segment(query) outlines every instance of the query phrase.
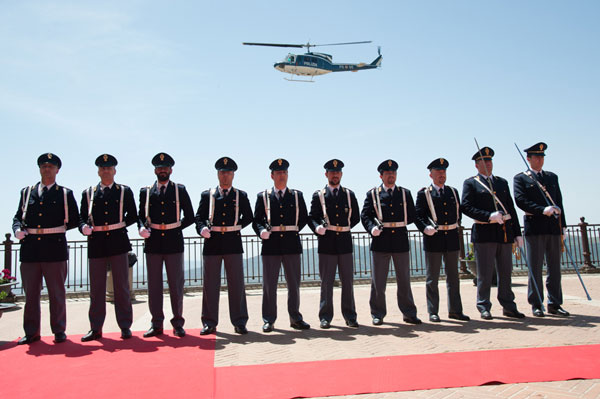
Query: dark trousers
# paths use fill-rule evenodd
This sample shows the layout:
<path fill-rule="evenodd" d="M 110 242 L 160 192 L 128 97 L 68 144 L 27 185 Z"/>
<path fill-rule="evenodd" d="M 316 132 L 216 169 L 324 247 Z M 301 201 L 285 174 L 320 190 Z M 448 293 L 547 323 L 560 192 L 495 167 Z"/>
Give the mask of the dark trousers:
<path fill-rule="evenodd" d="M 526 244 L 528 261 L 534 278 L 540 291 L 540 296 L 543 302 L 544 294 L 542 280 L 542 272 L 544 256 L 546 260 L 547 270 L 546 286 L 548 297 L 548 307 L 557 307 L 562 305 L 563 301 L 561 285 L 561 269 L 560 265 L 561 251 L 561 235 L 534 235 L 526 237 Z M 532 308 L 541 308 L 541 304 L 534 287 L 531 274 L 530 273 L 528 287 L 528 301 L 532 306 Z"/>
<path fill-rule="evenodd" d="M 431 252 L 425 251 L 426 269 L 426 290 L 427 308 L 429 314 L 438 314 L 439 308 L 439 302 L 438 281 L 443 258 L 445 268 L 448 305 L 448 313 L 462 313 L 463 310 L 461 301 L 459 276 L 458 271 L 458 261 L 459 251 L 439 252 Z"/>
<path fill-rule="evenodd" d="M 248 314 L 244 281 L 242 254 L 227 254 L 223 255 L 203 255 L 204 268 L 203 273 L 204 278 L 202 312 L 202 323 L 206 326 L 216 327 L 218 325 L 219 309 L 219 303 L 221 279 L 221 264 L 224 264 L 226 274 L 228 291 L 229 309 L 231 323 L 235 326 L 245 326 L 248 320 Z"/>
<path fill-rule="evenodd" d="M 117 323 L 121 329 L 131 328 L 133 318 L 129 287 L 129 276 L 128 253 L 121 254 L 102 258 L 89 258 L 90 300 L 89 318 L 92 330 L 97 331 L 101 331 L 106 317 L 106 284 L 108 267 L 110 267 L 113 276 L 114 292 L 114 299 L 115 311 Z"/>
<path fill-rule="evenodd" d="M 321 282 L 319 319 L 331 322 L 333 315 L 333 292 L 336 270 L 338 268 L 342 289 L 341 306 L 342 310 L 342 314 L 345 320 L 351 320 L 355 321 L 357 316 L 356 314 L 353 290 L 353 260 L 352 253 L 335 255 L 325 254 L 319 254 L 319 271 Z"/>
<path fill-rule="evenodd" d="M 277 287 L 280 270 L 282 263 L 287 286 L 288 294 L 287 306 L 291 324 L 304 319 L 299 311 L 300 299 L 301 261 L 300 254 L 285 254 L 283 255 L 262 255 L 263 269 L 263 288 L 262 315 L 264 323 L 274 323 L 277 317 Z"/>
<path fill-rule="evenodd" d="M 67 260 L 55 262 L 21 262 L 21 276 L 24 289 L 26 302 L 24 309 L 24 319 L 23 324 L 25 335 L 32 336 L 40 334 L 41 316 L 41 309 L 40 300 L 42 285 L 42 277 L 45 281 L 49 296 L 50 312 L 50 323 L 52 332 L 55 334 L 64 332 L 66 328 L 66 299 L 65 284 L 67 272 Z"/>
<path fill-rule="evenodd" d="M 474 243 L 475 258 L 477 266 L 477 308 L 481 313 L 485 310 L 490 311 L 491 307 L 490 294 L 494 267 L 497 272 L 498 293 L 497 297 L 502 307 L 508 311 L 516 311 L 517 309 L 514 299 L 515 297 L 511 287 L 512 259 L 512 243 Z"/>
<path fill-rule="evenodd" d="M 387 280 L 389 272 L 390 261 L 393 260 L 395 270 L 397 287 L 397 301 L 400 311 L 407 317 L 416 317 L 417 312 L 412 293 L 410 282 L 409 257 L 409 252 L 385 252 L 371 251 L 373 259 L 371 270 L 371 291 L 369 303 L 372 317 L 382 319 L 387 315 L 386 298 L 385 293 Z"/>
<path fill-rule="evenodd" d="M 173 327 L 182 327 L 185 321 L 182 315 L 183 309 L 184 275 L 183 263 L 184 257 L 183 252 L 179 253 L 167 254 L 158 254 L 146 253 L 148 281 L 149 309 L 152 315 L 152 326 L 162 328 L 164 319 L 163 306 L 163 263 L 164 263 L 167 274 L 171 306 L 173 317 L 171 323 Z"/>

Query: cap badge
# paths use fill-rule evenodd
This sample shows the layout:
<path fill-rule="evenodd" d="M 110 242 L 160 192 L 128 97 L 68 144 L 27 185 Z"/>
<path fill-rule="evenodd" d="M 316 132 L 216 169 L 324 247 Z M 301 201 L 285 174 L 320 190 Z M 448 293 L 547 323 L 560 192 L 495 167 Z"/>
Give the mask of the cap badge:
<path fill-rule="evenodd" d="M 442 158 L 440 158 L 440 164 L 443 165 L 444 163 L 444 159 Z"/>
<path fill-rule="evenodd" d="M 159 157 L 161 161 L 164 161 L 165 156 L 162 152 Z"/>
<path fill-rule="evenodd" d="M 539 145 L 540 151 L 543 151 L 543 144 L 541 144 Z"/>
<path fill-rule="evenodd" d="M 485 148 L 485 152 L 487 156 L 488 154 L 489 156 L 490 150 L 489 148 Z"/>
<path fill-rule="evenodd" d="M 333 160 L 333 164 L 335 168 L 336 167 L 337 169 L 338 161 L 337 160 Z"/>
<path fill-rule="evenodd" d="M 50 153 L 47 154 L 48 159 L 52 159 L 52 154 Z"/>
<path fill-rule="evenodd" d="M 107 162 L 108 160 L 108 155 L 106 154 L 104 154 L 103 157 L 104 162 Z"/>
<path fill-rule="evenodd" d="M 388 162 L 387 162 L 389 167 L 393 166 L 392 165 L 392 160 L 388 160 Z"/>
<path fill-rule="evenodd" d="M 228 161 L 228 158 L 224 158 L 223 161 L 224 165 L 227 165 Z"/>
<path fill-rule="evenodd" d="M 279 166 L 281 166 L 283 161 L 281 160 L 283 159 L 278 159 L 277 162 Z"/>

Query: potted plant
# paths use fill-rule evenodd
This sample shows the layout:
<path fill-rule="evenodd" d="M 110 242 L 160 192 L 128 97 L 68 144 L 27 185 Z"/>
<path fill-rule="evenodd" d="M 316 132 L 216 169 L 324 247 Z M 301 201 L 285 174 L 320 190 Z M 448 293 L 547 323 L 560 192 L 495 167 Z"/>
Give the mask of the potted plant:
<path fill-rule="evenodd" d="M 14 295 L 11 291 L 12 286 L 16 285 L 16 277 L 11 276 L 11 271 L 8 269 L 4 269 L 0 278 L 0 302 L 4 302 L 12 300 L 14 301 Z"/>

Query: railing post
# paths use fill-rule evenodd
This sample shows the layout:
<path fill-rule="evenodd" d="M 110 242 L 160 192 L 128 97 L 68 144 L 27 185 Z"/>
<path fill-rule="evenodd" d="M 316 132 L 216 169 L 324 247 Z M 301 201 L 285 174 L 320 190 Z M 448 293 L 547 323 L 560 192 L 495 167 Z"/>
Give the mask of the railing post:
<path fill-rule="evenodd" d="M 465 247 L 464 240 L 465 242 L 464 231 L 464 227 L 460 224 L 458 228 L 459 240 L 459 278 L 464 279 L 469 279 L 474 277 L 468 269 L 466 260 L 464 261 L 466 255 L 465 251 Z"/>
<path fill-rule="evenodd" d="M 580 217 L 581 222 L 579 224 L 581 235 L 582 250 L 584 259 L 584 264 L 581 271 L 588 272 L 592 272 L 592 273 L 597 271 L 596 267 L 592 264 L 591 259 L 591 255 L 590 251 L 588 233 L 587 228 L 588 224 L 585 221 L 585 217 Z"/>
<path fill-rule="evenodd" d="M 8 269 L 10 272 L 12 277 L 14 275 L 12 272 L 12 245 L 13 243 L 11 239 L 11 235 L 12 234 L 9 233 L 5 234 L 6 240 L 3 242 L 4 246 L 5 254 L 4 265 L 4 269 Z"/>

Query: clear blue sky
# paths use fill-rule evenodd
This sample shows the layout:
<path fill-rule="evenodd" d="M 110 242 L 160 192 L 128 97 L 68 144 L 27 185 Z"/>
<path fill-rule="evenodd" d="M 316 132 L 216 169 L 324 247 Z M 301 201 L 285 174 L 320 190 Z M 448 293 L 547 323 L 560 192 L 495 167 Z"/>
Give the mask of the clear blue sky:
<path fill-rule="evenodd" d="M 568 223 L 576 223 L 581 215 L 599 224 L 598 189 L 591 185 L 586 159 L 596 157 L 600 116 L 600 3 L 596 1 L 472 1 L 453 1 L 303 2 L 81 1 L 3 1 L 0 13 L 0 124 L 5 175 L 0 207 L 4 233 L 9 231 L 21 187 L 39 181 L 36 159 L 42 152 L 55 152 L 64 162 L 57 181 L 75 190 L 79 202 L 81 190 L 98 181 L 94 159 L 105 151 L 118 157 L 117 181 L 138 189 L 154 181 L 151 157 L 162 150 L 176 158 L 173 180 L 187 185 L 196 208 L 201 191 L 216 184 L 215 160 L 224 155 L 234 158 L 240 167 L 233 185 L 249 192 L 254 206 L 255 193 L 271 185 L 268 164 L 279 156 L 290 160 L 290 186 L 309 194 L 325 184 L 322 164 L 335 156 L 346 163 L 342 184 L 356 191 L 361 204 L 367 190 L 379 183 L 377 164 L 390 157 L 399 162 L 398 184 L 415 192 L 430 182 L 426 165 L 440 155 L 450 160 L 447 183 L 461 189 L 463 180 L 476 172 L 470 159 L 476 149 L 472 137 L 496 150 L 494 173 L 509 179 L 524 168 L 512 142 L 525 147 L 542 140 L 549 144 L 545 168 L 560 174 Z M 325 75 L 312 84 L 287 82 L 272 66 L 287 54 L 287 49 L 241 46 L 242 41 L 320 43 L 372 40 L 372 44 L 322 48 L 339 62 L 372 62 L 381 46 L 384 66 L 379 70 Z"/>

